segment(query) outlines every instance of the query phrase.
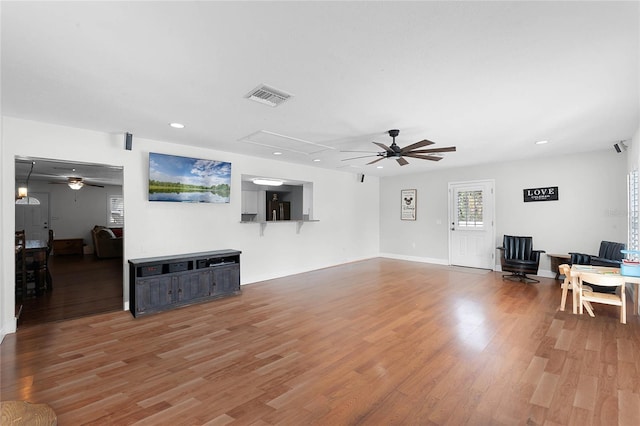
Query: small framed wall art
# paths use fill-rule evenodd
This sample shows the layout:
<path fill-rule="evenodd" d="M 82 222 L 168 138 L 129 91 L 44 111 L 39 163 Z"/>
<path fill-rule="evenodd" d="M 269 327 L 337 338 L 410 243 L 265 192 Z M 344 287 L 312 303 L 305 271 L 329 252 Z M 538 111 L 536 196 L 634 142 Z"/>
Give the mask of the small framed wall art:
<path fill-rule="evenodd" d="M 405 189 L 401 191 L 401 220 L 416 220 L 416 212 L 417 190 L 415 189 Z"/>

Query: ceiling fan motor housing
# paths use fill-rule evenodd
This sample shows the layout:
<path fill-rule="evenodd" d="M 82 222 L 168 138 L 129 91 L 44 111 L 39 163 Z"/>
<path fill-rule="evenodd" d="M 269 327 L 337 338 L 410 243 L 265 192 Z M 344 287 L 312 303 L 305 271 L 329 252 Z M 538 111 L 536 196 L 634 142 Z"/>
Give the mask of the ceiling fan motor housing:
<path fill-rule="evenodd" d="M 399 129 L 392 129 L 388 131 L 388 133 L 393 139 L 391 146 L 388 148 L 391 148 L 391 151 L 388 151 L 386 154 L 387 157 L 400 157 L 401 155 L 401 149 L 395 142 L 395 138 L 399 133 Z"/>

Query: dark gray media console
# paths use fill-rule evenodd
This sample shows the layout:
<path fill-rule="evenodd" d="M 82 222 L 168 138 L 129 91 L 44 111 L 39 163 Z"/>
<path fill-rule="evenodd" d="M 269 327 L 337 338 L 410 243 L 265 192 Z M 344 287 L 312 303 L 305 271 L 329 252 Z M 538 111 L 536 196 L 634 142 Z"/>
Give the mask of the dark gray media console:
<path fill-rule="evenodd" d="M 240 294 L 240 257 L 241 251 L 233 250 L 219 250 L 215 251 L 169 256 L 135 259 L 129 260 L 130 282 L 130 311 L 134 317 L 138 317 L 171 309 L 177 307 L 206 301 L 227 296 Z"/>

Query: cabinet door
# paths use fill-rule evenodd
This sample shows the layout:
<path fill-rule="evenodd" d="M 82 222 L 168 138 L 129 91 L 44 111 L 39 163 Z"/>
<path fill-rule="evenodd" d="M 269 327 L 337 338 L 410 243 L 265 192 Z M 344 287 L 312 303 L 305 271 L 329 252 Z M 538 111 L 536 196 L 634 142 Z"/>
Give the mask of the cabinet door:
<path fill-rule="evenodd" d="M 240 272 L 239 265 L 232 265 L 228 266 L 220 266 L 211 268 L 211 283 L 214 296 L 215 295 L 232 294 L 240 290 Z"/>
<path fill-rule="evenodd" d="M 177 277 L 178 281 L 176 297 L 176 302 L 187 302 L 191 300 L 202 298 L 210 295 L 210 280 L 209 282 L 210 272 L 205 269 L 199 271 L 182 274 Z"/>
<path fill-rule="evenodd" d="M 136 304 L 135 309 L 137 313 L 144 313 L 150 311 L 156 311 L 161 310 L 173 303 L 173 284 L 171 276 L 158 276 L 156 277 L 151 277 L 139 278 L 135 285 L 136 296 L 135 301 Z"/>

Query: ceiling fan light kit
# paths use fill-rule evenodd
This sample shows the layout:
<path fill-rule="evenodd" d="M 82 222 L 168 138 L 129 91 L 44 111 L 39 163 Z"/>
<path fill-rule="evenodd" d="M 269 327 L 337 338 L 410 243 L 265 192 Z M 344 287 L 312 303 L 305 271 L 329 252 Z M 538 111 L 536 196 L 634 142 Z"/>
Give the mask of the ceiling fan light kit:
<path fill-rule="evenodd" d="M 395 139 L 399 134 L 399 129 L 392 129 L 388 131 L 389 136 L 392 137 L 392 143 L 390 146 L 377 142 L 372 142 L 384 150 L 371 155 L 349 158 L 341 161 L 345 161 L 374 156 L 381 157 L 367 163 L 367 165 L 374 164 L 384 159 L 395 159 L 401 167 L 410 163 L 404 157 L 435 161 L 441 161 L 444 157 L 438 154 L 445 152 L 456 152 L 456 147 L 433 148 L 427 149 L 420 149 L 426 146 L 432 145 L 435 143 L 426 139 L 401 148 L 396 144 Z M 426 154 L 437 154 L 435 155 L 424 155 Z"/>
<path fill-rule="evenodd" d="M 85 186 L 90 186 L 95 187 L 104 188 L 104 185 L 96 184 L 87 182 L 81 177 L 68 177 L 66 182 L 62 182 L 54 181 L 48 183 L 53 184 L 66 184 L 70 189 L 75 190 L 79 190 Z"/>
<path fill-rule="evenodd" d="M 70 188 L 73 190 L 77 190 L 81 189 L 84 185 L 82 181 L 78 180 L 70 180 L 68 183 L 69 188 Z"/>

